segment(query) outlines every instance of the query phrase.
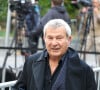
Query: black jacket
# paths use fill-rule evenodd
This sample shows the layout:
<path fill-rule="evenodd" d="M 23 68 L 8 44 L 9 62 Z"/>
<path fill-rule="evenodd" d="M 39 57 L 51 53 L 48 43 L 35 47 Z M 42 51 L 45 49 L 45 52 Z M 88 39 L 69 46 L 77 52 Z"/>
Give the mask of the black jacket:
<path fill-rule="evenodd" d="M 69 59 L 67 61 L 67 65 L 66 82 L 66 89 L 64 90 L 97 90 L 95 81 L 94 76 L 94 74 L 91 68 L 85 63 L 81 60 L 80 59 L 77 53 L 73 49 L 69 48 L 68 51 L 69 55 Z M 14 87 L 13 86 L 13 90 L 44 90 L 42 89 L 43 87 L 44 74 L 45 68 L 45 62 L 46 62 L 44 58 L 45 56 L 43 55 L 47 52 L 45 49 L 45 51 L 37 53 L 29 57 L 25 63 L 23 71 L 21 76 L 18 80 L 18 81 Z"/>
<path fill-rule="evenodd" d="M 44 25 L 50 20 L 53 19 L 62 19 L 69 23 L 70 25 L 71 23 L 70 18 L 66 10 L 63 6 L 57 6 L 53 7 L 47 11 L 49 12 L 45 13 L 47 14 L 45 15 L 41 18 L 40 22 L 37 26 L 35 30 L 33 30 L 31 34 L 34 34 L 32 36 L 36 35 L 40 36 L 42 33 Z"/>

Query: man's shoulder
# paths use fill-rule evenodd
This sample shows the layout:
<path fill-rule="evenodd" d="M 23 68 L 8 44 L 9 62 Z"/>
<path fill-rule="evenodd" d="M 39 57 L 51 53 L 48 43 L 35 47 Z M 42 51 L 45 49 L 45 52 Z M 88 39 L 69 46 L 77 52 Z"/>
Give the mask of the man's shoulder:
<path fill-rule="evenodd" d="M 38 60 L 40 59 L 38 58 L 42 58 L 43 52 L 38 52 L 36 53 L 31 55 L 27 57 L 26 57 L 25 61 L 25 65 L 29 68 L 31 67 L 33 63 L 34 63 Z"/>
<path fill-rule="evenodd" d="M 78 67 L 82 69 L 87 70 L 91 69 L 91 67 L 84 61 L 86 60 L 83 60 L 79 57 L 78 52 L 71 48 L 69 48 L 70 56 L 71 61 L 70 59 L 71 63 L 75 66 L 72 67 L 76 66 L 74 67 Z"/>
<path fill-rule="evenodd" d="M 91 68 L 85 61 L 81 60 L 80 59 L 80 63 L 82 67 L 86 70 L 92 70 L 92 66 Z"/>
<path fill-rule="evenodd" d="M 39 58 L 40 58 L 43 53 L 43 51 L 39 52 L 35 52 L 37 53 L 31 55 L 27 57 L 27 60 L 32 61 L 34 60 L 35 61 Z"/>

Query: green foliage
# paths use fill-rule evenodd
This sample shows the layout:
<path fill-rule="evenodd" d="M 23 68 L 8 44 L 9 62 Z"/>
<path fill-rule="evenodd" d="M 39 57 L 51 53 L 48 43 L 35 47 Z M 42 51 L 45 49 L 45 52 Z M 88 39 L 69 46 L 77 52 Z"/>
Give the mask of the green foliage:
<path fill-rule="evenodd" d="M 75 9 L 75 5 L 74 7 L 71 3 L 66 3 L 64 4 L 66 9 L 68 12 L 70 16 L 70 18 L 76 18 L 76 17 L 78 13 L 78 9 L 76 7 Z"/>
<path fill-rule="evenodd" d="M 3 36 L 5 36 L 5 30 L 0 30 L 0 37 Z"/>
<path fill-rule="evenodd" d="M 71 18 L 75 18 L 77 14 L 78 10 L 71 4 L 71 0 L 65 0 L 64 3 L 65 7 L 69 14 Z M 42 0 L 44 1 L 40 0 L 39 0 L 39 4 L 41 9 L 40 8 L 41 14 L 42 17 L 48 10 L 51 6 L 50 5 L 50 0 Z"/>
<path fill-rule="evenodd" d="M 46 13 L 51 6 L 49 5 L 51 5 L 50 0 L 39 0 L 40 12 L 42 17 L 45 13 Z"/>
<path fill-rule="evenodd" d="M 6 19 L 7 13 L 7 5 L 8 1 L 6 0 L 0 0 L 0 22 L 3 21 L 7 20 Z"/>

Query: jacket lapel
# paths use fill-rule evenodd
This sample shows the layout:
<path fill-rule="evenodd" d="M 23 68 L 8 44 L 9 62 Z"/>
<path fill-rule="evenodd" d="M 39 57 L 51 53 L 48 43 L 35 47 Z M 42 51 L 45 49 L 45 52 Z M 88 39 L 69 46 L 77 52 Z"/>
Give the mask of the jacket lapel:
<path fill-rule="evenodd" d="M 69 56 L 69 58 L 67 64 L 67 74 L 66 81 L 67 85 L 66 88 L 70 90 L 83 90 L 82 87 L 82 82 L 84 81 L 82 81 L 84 73 L 83 75 L 82 71 L 83 73 L 83 67 L 82 69 L 81 63 L 78 56 L 74 58 L 74 56 Z"/>
<path fill-rule="evenodd" d="M 66 76 L 67 64 L 67 57 L 64 61 L 63 65 L 58 75 L 56 80 L 55 81 L 55 82 L 52 87 L 52 90 L 66 90 L 65 86 L 66 86 L 65 82 Z"/>
<path fill-rule="evenodd" d="M 35 85 L 36 83 L 37 90 L 42 90 L 43 86 L 43 83 L 44 79 L 43 81 L 44 77 L 45 65 L 45 60 L 40 60 L 42 61 L 36 61 L 35 64 L 34 62 L 32 66 L 33 76 L 35 80 Z"/>

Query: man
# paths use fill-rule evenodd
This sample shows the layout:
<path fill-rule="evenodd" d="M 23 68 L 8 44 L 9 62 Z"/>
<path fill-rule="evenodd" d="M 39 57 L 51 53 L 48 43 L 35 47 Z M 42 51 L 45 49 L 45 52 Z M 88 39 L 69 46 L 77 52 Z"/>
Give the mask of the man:
<path fill-rule="evenodd" d="M 15 86 L 13 87 L 14 89 L 12 90 L 96 90 L 96 85 L 93 72 L 91 68 L 86 64 L 82 61 L 80 59 L 76 51 L 69 47 L 71 40 L 71 29 L 70 27 L 64 20 L 60 19 L 53 19 L 55 20 L 50 20 L 44 27 L 44 40 L 46 47 L 46 48 L 44 51 L 40 52 L 28 57 L 26 61 L 24 66 L 23 71 Z"/>
<path fill-rule="evenodd" d="M 51 8 L 48 11 L 40 20 L 39 24 L 37 25 L 37 27 L 35 28 L 36 29 L 29 33 L 29 35 L 33 36 L 34 39 L 34 36 L 37 36 L 38 37 L 41 36 L 43 34 L 43 28 L 44 26 L 49 20 L 51 20 L 51 19 L 62 19 L 69 23 L 69 24 L 72 23 L 70 22 L 70 18 L 64 6 L 61 5 L 64 3 L 63 0 L 51 0 Z M 28 34 L 28 33 L 27 33 Z M 37 46 L 38 46 L 38 45 Z"/>

